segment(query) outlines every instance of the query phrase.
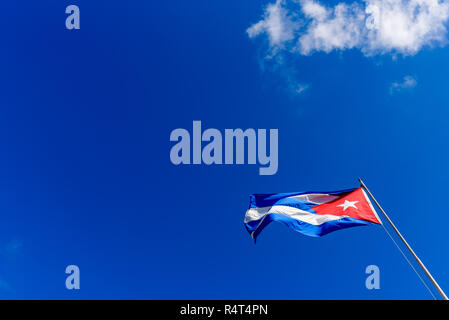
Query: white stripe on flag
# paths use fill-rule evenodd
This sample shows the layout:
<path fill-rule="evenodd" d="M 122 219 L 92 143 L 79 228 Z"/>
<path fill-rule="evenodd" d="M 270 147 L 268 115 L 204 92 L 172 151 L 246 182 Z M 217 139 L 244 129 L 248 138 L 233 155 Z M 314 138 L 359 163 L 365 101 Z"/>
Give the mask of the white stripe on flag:
<path fill-rule="evenodd" d="M 312 194 L 304 194 L 295 196 L 287 197 L 289 198 L 293 198 L 318 204 L 326 203 L 332 201 L 337 198 L 339 197 L 339 196 L 327 194 L 314 194 L 310 193 Z"/>
<path fill-rule="evenodd" d="M 271 207 L 251 208 L 246 212 L 244 222 L 246 223 L 252 221 L 258 220 L 264 217 L 265 215 L 275 213 L 284 215 L 300 221 L 302 221 L 314 225 L 320 225 L 327 222 L 335 220 L 342 219 L 349 216 L 320 215 L 302 210 L 293 207 L 280 205 L 276 205 Z"/>

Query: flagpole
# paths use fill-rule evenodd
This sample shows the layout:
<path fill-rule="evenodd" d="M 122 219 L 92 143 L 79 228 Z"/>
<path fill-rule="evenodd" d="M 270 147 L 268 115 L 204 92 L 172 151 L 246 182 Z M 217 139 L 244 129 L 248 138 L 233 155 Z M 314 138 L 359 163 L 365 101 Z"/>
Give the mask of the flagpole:
<path fill-rule="evenodd" d="M 395 231 L 396 233 L 402 241 L 413 256 L 424 272 L 436 289 L 441 296 L 444 300 L 449 300 L 445 293 L 444 292 L 421 261 L 415 253 L 402 235 L 396 227 L 392 221 L 380 205 L 366 186 L 360 178 L 358 179 L 362 187 L 369 195 L 374 201 L 377 206 Z"/>

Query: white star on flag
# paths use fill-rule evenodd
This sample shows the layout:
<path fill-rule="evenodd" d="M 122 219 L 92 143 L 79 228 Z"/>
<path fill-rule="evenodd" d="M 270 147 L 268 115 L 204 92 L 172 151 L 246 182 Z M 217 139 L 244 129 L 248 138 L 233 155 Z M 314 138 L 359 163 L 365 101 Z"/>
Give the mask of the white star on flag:
<path fill-rule="evenodd" d="M 337 206 L 339 207 L 343 207 L 343 211 L 345 211 L 348 207 L 352 207 L 356 209 L 359 209 L 354 205 L 360 201 L 351 201 L 345 200 L 344 204 L 341 204 Z"/>

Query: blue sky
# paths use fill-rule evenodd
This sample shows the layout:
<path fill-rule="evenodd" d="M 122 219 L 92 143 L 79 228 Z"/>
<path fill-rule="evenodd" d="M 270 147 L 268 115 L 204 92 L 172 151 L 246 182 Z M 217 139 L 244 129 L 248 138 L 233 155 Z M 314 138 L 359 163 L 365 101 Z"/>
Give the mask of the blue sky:
<path fill-rule="evenodd" d="M 300 5 L 271 1 L 189 1 L 81 1 L 48 1 L 4 2 L 0 21 L 4 46 L 0 53 L 0 207 L 0 298 L 51 299 L 427 299 L 431 297 L 380 226 L 347 229 L 318 238 L 309 238 L 276 223 L 269 226 L 254 244 L 242 224 L 250 193 L 338 190 L 357 186 L 357 177 L 361 176 L 443 288 L 449 288 L 447 227 L 449 164 L 448 137 L 449 113 L 447 25 L 446 7 L 438 7 L 434 16 L 423 16 L 418 26 L 405 18 L 403 26 L 412 26 L 416 38 L 404 31 L 400 37 L 382 33 L 383 23 L 375 34 L 353 19 L 365 3 L 353 6 L 337 21 L 331 7 L 339 2 L 328 2 L 325 16 L 305 17 Z M 192 120 L 201 120 L 204 128 L 279 128 L 279 169 L 276 175 L 260 176 L 256 165 L 226 166 L 174 166 L 170 161 L 170 132 L 178 127 L 191 130 Z M 81 11 L 81 30 L 65 30 L 65 6 L 77 3 Z M 72 292 L 65 288 L 65 268 L 74 263 L 81 269 L 81 290 Z M 381 269 L 380 291 L 365 289 L 365 267 L 373 263 Z M 266 7 L 270 3 L 283 13 L 273 20 L 267 19 Z M 331 24 L 341 32 L 331 34 L 315 32 Z M 409 7 L 395 7 L 390 12 L 407 15 Z M 277 41 L 270 43 L 270 30 L 278 30 Z M 246 31 L 261 21 L 256 33 Z M 352 37 L 345 37 L 350 28 Z"/>

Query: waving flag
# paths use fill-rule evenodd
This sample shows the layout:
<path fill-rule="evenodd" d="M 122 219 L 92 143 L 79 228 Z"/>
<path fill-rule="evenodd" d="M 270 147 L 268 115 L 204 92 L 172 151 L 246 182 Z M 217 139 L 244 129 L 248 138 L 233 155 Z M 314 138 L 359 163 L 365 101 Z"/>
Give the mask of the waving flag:
<path fill-rule="evenodd" d="M 294 230 L 309 236 L 321 236 L 336 230 L 352 227 L 371 224 L 382 224 L 366 193 L 362 188 L 325 193 L 319 192 L 290 193 L 268 194 L 255 194 L 250 197 L 250 206 L 246 213 L 244 221 L 246 227 L 251 236 L 255 240 L 262 230 L 273 221 L 281 222 Z"/>

